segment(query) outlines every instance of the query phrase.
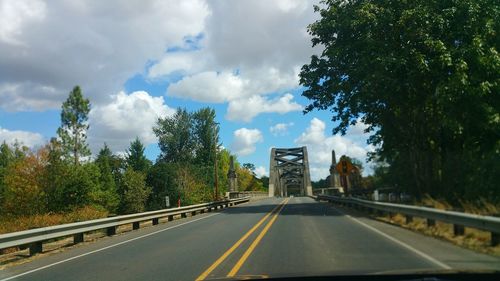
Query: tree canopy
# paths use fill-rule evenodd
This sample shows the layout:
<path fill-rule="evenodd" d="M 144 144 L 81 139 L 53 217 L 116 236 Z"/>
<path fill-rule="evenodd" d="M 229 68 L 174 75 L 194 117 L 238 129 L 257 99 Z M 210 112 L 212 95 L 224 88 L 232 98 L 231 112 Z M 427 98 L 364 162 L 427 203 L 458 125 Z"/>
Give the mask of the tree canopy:
<path fill-rule="evenodd" d="M 500 10 L 498 1 L 490 0 L 443 1 L 439 0 L 427 1 L 370 1 L 366 0 L 352 1 L 327 0 L 315 9 L 322 17 L 308 27 L 314 46 L 321 50 L 320 54 L 312 56 L 310 63 L 303 66 L 300 75 L 300 83 L 307 88 L 302 94 L 311 100 L 304 112 L 329 109 L 333 114 L 332 121 L 339 122 L 332 133 L 344 133 L 349 126 L 361 121 L 368 125 L 367 131 L 373 133 L 368 142 L 379 148 L 372 156 L 391 165 L 389 171 L 400 185 L 418 195 L 426 193 L 448 195 L 493 196 L 500 201 L 500 193 L 495 186 L 499 179 L 500 141 L 500 75 L 500 62 L 498 32 L 500 28 Z"/>
<path fill-rule="evenodd" d="M 89 100 L 83 97 L 81 90 L 79 86 L 75 86 L 69 95 L 68 99 L 62 104 L 61 119 L 61 127 L 56 131 L 59 137 L 65 152 L 66 152 L 68 157 L 73 159 L 75 165 L 79 165 L 81 157 L 88 156 L 90 155 L 90 151 L 86 142 L 87 137 L 86 132 L 89 127 L 88 122 L 88 115 L 90 111 L 90 104 Z"/>

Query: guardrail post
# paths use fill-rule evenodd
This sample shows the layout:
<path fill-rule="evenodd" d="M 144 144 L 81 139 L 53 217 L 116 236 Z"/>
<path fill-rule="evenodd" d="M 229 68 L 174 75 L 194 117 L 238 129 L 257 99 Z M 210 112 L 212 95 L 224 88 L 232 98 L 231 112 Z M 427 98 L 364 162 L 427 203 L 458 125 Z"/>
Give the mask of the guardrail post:
<path fill-rule="evenodd" d="M 195 216 L 196 215 L 196 211 L 192 211 L 191 214 L 191 216 Z"/>
<path fill-rule="evenodd" d="M 107 236 L 111 236 L 116 234 L 116 228 L 118 227 L 114 226 L 110 226 L 112 227 L 108 227 L 106 231 Z"/>
<path fill-rule="evenodd" d="M 497 233 L 491 232 L 491 243 L 490 243 L 492 247 L 499 245 L 500 243 L 500 233 Z"/>
<path fill-rule="evenodd" d="M 159 218 L 153 218 L 152 221 L 152 225 L 158 225 L 159 223 Z"/>
<path fill-rule="evenodd" d="M 205 209 L 201 209 L 200 213 L 202 214 L 205 213 Z"/>
<path fill-rule="evenodd" d="M 36 242 L 29 245 L 29 255 L 32 256 L 38 253 L 42 253 L 43 251 L 43 243 L 41 242 Z"/>
<path fill-rule="evenodd" d="M 432 219 L 428 219 L 426 220 L 427 224 L 427 227 L 434 227 L 436 225 L 436 221 Z"/>
<path fill-rule="evenodd" d="M 84 242 L 84 233 L 78 233 L 73 235 L 73 243 L 75 244 Z"/>
<path fill-rule="evenodd" d="M 409 223 L 413 222 L 413 217 L 409 215 L 406 215 L 405 218 L 406 224 L 410 224 Z"/>
<path fill-rule="evenodd" d="M 208 207 L 207 210 L 209 212 L 213 211 L 212 210 L 212 207 Z"/>
<path fill-rule="evenodd" d="M 132 224 L 133 228 L 133 230 L 136 230 L 140 228 L 140 222 L 133 222 L 133 226 Z"/>
<path fill-rule="evenodd" d="M 169 215 L 167 219 L 169 220 L 167 221 L 173 221 L 173 215 Z"/>
<path fill-rule="evenodd" d="M 465 234 L 465 227 L 461 225 L 458 225 L 454 224 L 453 227 L 453 231 L 455 236 L 460 236 Z"/>
<path fill-rule="evenodd" d="M 181 213 L 181 218 L 186 218 L 186 216 L 187 218 L 186 213 Z"/>

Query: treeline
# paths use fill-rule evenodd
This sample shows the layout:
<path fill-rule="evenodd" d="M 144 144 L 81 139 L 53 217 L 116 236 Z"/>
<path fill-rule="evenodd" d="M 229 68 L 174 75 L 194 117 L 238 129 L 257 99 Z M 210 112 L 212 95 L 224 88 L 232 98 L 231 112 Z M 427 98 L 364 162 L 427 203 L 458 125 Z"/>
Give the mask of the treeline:
<path fill-rule="evenodd" d="M 307 88 L 302 95 L 312 100 L 306 111 L 330 109 L 333 113 L 332 121 L 339 122 L 333 133 L 345 133 L 348 127 L 360 120 L 368 125 L 368 131 L 374 135 L 368 141 L 379 148 L 371 156 L 378 164 L 375 170 L 374 185 L 389 186 L 411 193 L 418 198 L 427 194 L 457 203 L 463 200 L 478 202 L 483 199 L 500 204 L 500 79 L 500 62 L 498 34 L 500 27 L 500 11 L 497 0 L 475 1 L 325 1 L 323 6 L 315 8 L 322 17 L 308 27 L 314 44 L 326 48 L 320 55 L 313 55 L 310 64 L 304 65 L 300 74 L 301 84 Z"/>
<path fill-rule="evenodd" d="M 3 142 L 0 146 L 0 214 L 2 219 L 56 213 L 68 213 L 76 210 L 92 208 L 107 213 L 124 214 L 165 208 L 165 196 L 170 197 L 170 206 L 176 206 L 179 200 L 182 205 L 211 201 L 215 198 L 214 182 L 217 173 L 220 199 L 227 189 L 228 182 L 227 175 L 231 153 L 221 147 L 218 133 L 219 127 L 215 120 L 215 110 L 206 107 L 191 113 L 181 108 L 171 117 L 159 118 L 153 129 L 157 137 L 161 152 L 158 158 L 154 163 L 146 158 L 144 153 L 145 147 L 138 138 L 132 141 L 124 155 L 115 155 L 105 143 L 96 156 L 91 155 L 87 142 L 88 118 L 91 103 L 81 94 L 81 89 L 77 86 L 70 93 L 69 98 L 62 104 L 61 125 L 57 131 L 57 135 L 42 147 L 33 151 L 19 143 L 9 144 Z M 241 167 L 236 161 L 239 186 L 241 190 L 263 190 L 263 185 L 250 168 Z M 217 159 L 218 169 L 214 170 L 214 160 Z"/>

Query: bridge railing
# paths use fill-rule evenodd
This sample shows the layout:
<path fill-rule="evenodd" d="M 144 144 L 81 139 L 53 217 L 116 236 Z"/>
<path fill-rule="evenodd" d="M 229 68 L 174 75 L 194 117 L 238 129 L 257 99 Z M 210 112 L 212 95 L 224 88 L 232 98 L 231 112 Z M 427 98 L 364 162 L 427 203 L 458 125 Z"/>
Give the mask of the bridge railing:
<path fill-rule="evenodd" d="M 116 234 L 117 227 L 122 225 L 131 224 L 133 229 L 140 229 L 140 222 L 151 221 L 154 226 L 159 223 L 160 218 L 166 218 L 171 221 L 177 216 L 186 217 L 189 212 L 192 216 L 198 213 L 210 212 L 214 210 L 250 201 L 250 197 L 244 197 L 213 202 L 160 210 L 112 217 L 46 227 L 4 234 L 0 234 L 0 249 L 22 246 L 28 246 L 30 251 L 30 255 L 42 252 L 43 243 L 49 240 L 53 239 L 73 236 L 74 243 L 79 243 L 84 241 L 84 234 L 93 231 L 105 229 L 108 236 Z"/>
<path fill-rule="evenodd" d="M 428 226 L 434 226 L 437 221 L 453 224 L 454 235 L 465 235 L 465 227 L 468 227 L 487 231 L 491 233 L 491 245 L 494 246 L 500 244 L 500 217 L 486 216 L 472 214 L 454 211 L 449 211 L 432 208 L 399 204 L 378 202 L 359 199 L 324 195 L 319 195 L 315 198 L 319 200 L 323 200 L 349 207 L 357 208 L 362 210 L 375 211 L 392 214 L 400 214 L 405 215 L 407 224 L 415 217 L 425 218 Z"/>
<path fill-rule="evenodd" d="M 266 191 L 238 191 L 234 192 L 226 192 L 226 198 L 230 198 L 231 199 L 236 198 L 253 197 L 251 198 L 258 197 L 268 197 L 268 192 Z"/>

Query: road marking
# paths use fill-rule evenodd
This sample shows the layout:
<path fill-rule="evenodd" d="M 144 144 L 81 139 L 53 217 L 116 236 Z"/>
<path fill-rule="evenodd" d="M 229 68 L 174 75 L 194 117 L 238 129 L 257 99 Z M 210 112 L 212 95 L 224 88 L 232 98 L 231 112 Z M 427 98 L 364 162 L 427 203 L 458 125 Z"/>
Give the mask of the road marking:
<path fill-rule="evenodd" d="M 277 211 L 273 217 L 267 224 L 250 246 L 241 257 L 235 265 L 228 274 L 227 277 L 234 277 L 260 242 L 272 225 L 276 220 L 279 214 L 283 209 L 288 202 L 289 200 L 288 198 L 281 206 L 279 210 Z"/>
<path fill-rule="evenodd" d="M 401 241 L 375 228 L 355 218 L 336 208 L 332 207 L 334 209 L 338 212 L 344 215 L 350 219 L 367 228 L 371 230 L 403 247 L 409 250 L 430 262 L 444 269 L 452 269 L 451 267 L 426 254 Z"/>
<path fill-rule="evenodd" d="M 268 213 L 260 220 L 246 233 L 230 248 L 220 257 L 208 268 L 199 276 L 195 280 L 198 281 L 205 280 L 211 272 L 217 268 L 223 261 L 243 243 L 261 224 L 274 212 L 287 200 L 285 199 L 276 206 L 273 210 Z"/>
<path fill-rule="evenodd" d="M 172 229 L 188 224 L 222 214 L 223 213 L 217 213 L 207 216 L 203 217 L 186 222 L 176 225 L 160 230 L 150 233 L 124 241 L 108 246 L 82 254 L 60 261 L 47 265 L 19 274 L 2 279 L 0 281 L 5 281 L 10 280 L 26 275 L 45 269 L 73 260 L 92 254 L 124 244 L 140 239 L 150 236 Z"/>

